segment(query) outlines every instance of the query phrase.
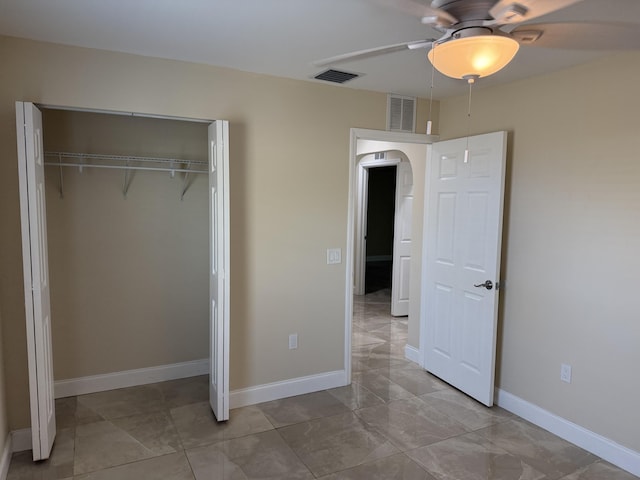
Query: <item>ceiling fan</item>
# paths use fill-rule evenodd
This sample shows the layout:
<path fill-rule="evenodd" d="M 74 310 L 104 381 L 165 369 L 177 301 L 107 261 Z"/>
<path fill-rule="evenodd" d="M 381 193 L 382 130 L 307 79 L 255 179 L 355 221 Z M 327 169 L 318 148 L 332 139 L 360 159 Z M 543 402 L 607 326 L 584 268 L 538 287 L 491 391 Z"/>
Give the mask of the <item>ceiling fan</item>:
<path fill-rule="evenodd" d="M 640 29 L 637 25 L 620 23 L 524 23 L 583 1 L 579 0 L 433 0 L 429 5 L 419 0 L 375 0 L 379 4 L 396 9 L 420 18 L 422 23 L 441 33 L 439 37 L 388 45 L 339 55 L 314 62 L 318 68 L 405 50 L 430 49 L 427 56 L 435 68 L 442 73 L 453 78 L 465 79 L 471 83 L 478 78 L 493 74 L 506 66 L 514 57 L 521 45 L 576 49 L 607 49 L 640 48 Z"/>

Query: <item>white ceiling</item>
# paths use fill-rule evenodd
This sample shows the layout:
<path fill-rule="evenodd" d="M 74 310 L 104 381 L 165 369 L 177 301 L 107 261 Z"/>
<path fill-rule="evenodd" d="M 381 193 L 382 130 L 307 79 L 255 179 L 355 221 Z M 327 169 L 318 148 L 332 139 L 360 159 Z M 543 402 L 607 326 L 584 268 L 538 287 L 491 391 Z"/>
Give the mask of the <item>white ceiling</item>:
<path fill-rule="evenodd" d="M 419 19 L 370 0 L 0 0 L 0 34 L 66 44 L 223 66 L 248 71 L 306 80 L 323 70 L 312 65 L 313 61 L 347 52 L 413 40 L 438 37 L 438 33 L 420 23 Z M 365 74 L 349 83 L 345 87 L 428 97 L 431 69 L 423 50 L 409 50 L 340 65 L 338 69 Z M 477 87 L 499 84 L 563 68 L 594 59 L 611 51 L 563 50 L 523 46 L 512 63 L 499 73 L 479 81 Z M 559 12 L 535 19 L 533 23 L 548 22 L 589 22 L 598 21 L 635 23 L 640 34 L 640 0 L 584 0 Z M 439 98 L 466 92 L 466 82 L 446 78 L 437 74 L 434 95 Z"/>

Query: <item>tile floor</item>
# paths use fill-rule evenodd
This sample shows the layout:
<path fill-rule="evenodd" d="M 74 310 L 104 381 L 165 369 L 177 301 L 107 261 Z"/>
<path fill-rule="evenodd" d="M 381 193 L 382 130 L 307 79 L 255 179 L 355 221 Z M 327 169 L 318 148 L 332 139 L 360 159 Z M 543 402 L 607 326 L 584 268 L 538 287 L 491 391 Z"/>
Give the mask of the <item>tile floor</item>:
<path fill-rule="evenodd" d="M 204 376 L 57 400 L 58 435 L 50 460 L 33 464 L 29 452 L 14 453 L 9 472 L 9 480 L 117 480 L 164 479 L 175 480 L 224 480 L 258 479 L 289 480 L 322 478 L 328 480 L 419 480 L 554 480 L 629 480 L 637 478 L 497 407 L 488 410 L 405 360 L 403 351 L 407 336 L 407 319 L 389 317 L 389 292 L 385 290 L 355 298 L 353 329 L 353 384 L 344 387 L 233 410 L 229 422 L 217 424 L 207 403 L 208 387 Z"/>

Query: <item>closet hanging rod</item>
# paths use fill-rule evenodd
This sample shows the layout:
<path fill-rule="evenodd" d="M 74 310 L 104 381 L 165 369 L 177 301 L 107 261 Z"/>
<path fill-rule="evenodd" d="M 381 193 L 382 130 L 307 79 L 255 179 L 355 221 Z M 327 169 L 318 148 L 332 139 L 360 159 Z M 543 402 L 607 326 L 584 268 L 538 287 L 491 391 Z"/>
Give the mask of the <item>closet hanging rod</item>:
<path fill-rule="evenodd" d="M 188 160 L 182 159 L 159 157 L 126 156 L 122 155 L 89 154 L 85 153 L 59 152 L 45 152 L 45 156 L 59 158 L 71 158 L 83 160 L 83 159 L 104 160 L 110 160 L 128 162 L 149 162 L 158 163 L 181 164 L 187 163 L 191 165 L 208 165 L 207 161 Z M 81 164 L 84 166 L 90 166 L 87 164 Z"/>
<path fill-rule="evenodd" d="M 180 168 L 158 167 L 131 166 L 109 165 L 81 164 L 77 163 L 44 162 L 44 166 L 65 167 L 70 167 L 79 168 L 77 167 L 88 168 L 115 169 L 122 170 L 133 170 L 156 171 L 172 173 L 172 172 L 185 173 L 201 173 L 205 174 L 209 172 L 205 170 L 188 169 Z"/>

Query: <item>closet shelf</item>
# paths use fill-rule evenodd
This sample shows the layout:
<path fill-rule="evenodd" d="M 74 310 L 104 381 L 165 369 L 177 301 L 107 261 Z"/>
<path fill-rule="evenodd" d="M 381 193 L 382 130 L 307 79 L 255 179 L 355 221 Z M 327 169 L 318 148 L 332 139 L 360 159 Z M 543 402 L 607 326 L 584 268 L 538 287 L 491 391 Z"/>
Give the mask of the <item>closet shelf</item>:
<path fill-rule="evenodd" d="M 111 155 L 78 153 L 64 152 L 45 152 L 45 158 L 55 158 L 57 161 L 45 161 L 45 166 L 70 167 L 80 168 L 78 169 L 90 168 L 154 171 L 167 172 L 171 174 L 176 172 L 183 173 L 208 173 L 207 166 L 209 162 L 201 161 L 169 158 Z"/>
<path fill-rule="evenodd" d="M 194 179 L 189 178 L 189 174 L 208 174 L 208 161 L 189 160 L 170 158 L 112 155 L 65 152 L 44 152 L 45 159 L 55 158 L 55 161 L 45 161 L 44 166 L 59 167 L 59 189 L 60 197 L 63 198 L 63 180 L 62 167 L 69 167 L 78 168 L 81 173 L 84 168 L 115 169 L 124 171 L 124 175 L 122 191 L 126 198 L 135 171 L 147 171 L 168 172 L 173 179 L 176 172 L 184 174 L 181 195 L 181 201 Z"/>

